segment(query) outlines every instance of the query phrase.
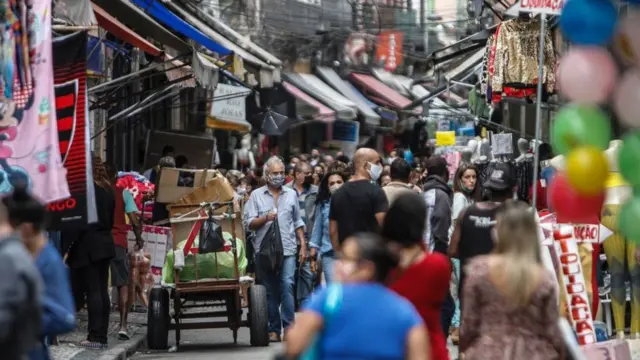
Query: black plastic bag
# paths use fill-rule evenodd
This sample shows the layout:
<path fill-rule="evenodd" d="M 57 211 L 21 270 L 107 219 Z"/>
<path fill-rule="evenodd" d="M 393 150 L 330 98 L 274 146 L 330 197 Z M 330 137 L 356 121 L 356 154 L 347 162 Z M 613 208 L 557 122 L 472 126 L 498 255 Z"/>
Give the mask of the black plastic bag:
<path fill-rule="evenodd" d="M 258 254 L 258 266 L 267 271 L 279 272 L 284 258 L 284 252 L 279 228 L 278 219 L 276 218 L 269 227 L 262 240 Z"/>
<path fill-rule="evenodd" d="M 222 228 L 211 216 L 206 220 L 204 221 L 200 230 L 199 237 L 198 254 L 204 254 L 223 251 L 225 242 L 223 237 Z"/>

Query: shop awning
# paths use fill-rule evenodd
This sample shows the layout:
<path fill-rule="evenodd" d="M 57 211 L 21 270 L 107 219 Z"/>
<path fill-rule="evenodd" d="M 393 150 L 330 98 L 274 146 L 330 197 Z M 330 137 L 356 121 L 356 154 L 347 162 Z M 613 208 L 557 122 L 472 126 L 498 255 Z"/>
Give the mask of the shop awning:
<path fill-rule="evenodd" d="M 185 65 L 183 61 L 177 60 L 170 56 L 165 54 L 164 59 L 165 63 L 164 68 L 165 74 L 170 83 L 179 79 L 183 79 L 189 75 L 193 76 L 193 71 L 191 66 Z M 184 87 L 195 88 L 197 84 L 195 77 L 184 80 L 178 83 L 178 87 Z"/>
<path fill-rule="evenodd" d="M 283 83 L 285 88 L 290 94 L 296 98 L 296 111 L 297 115 L 303 118 L 310 118 L 323 121 L 331 122 L 336 120 L 336 113 L 332 110 L 293 85 L 285 81 Z"/>
<path fill-rule="evenodd" d="M 286 73 L 283 77 L 289 82 L 317 100 L 323 103 L 335 111 L 338 119 L 345 120 L 354 120 L 357 116 L 357 105 L 340 94 L 327 85 L 315 76 L 310 74 Z"/>
<path fill-rule="evenodd" d="M 96 4 L 92 4 L 93 10 L 99 25 L 107 31 L 122 40 L 137 47 L 148 54 L 155 56 L 160 56 L 163 51 L 152 44 L 122 23 Z"/>
<path fill-rule="evenodd" d="M 138 6 L 144 11 L 166 26 L 211 51 L 220 55 L 229 55 L 232 51 L 218 43 L 169 10 L 158 0 L 131 0 L 131 2 Z"/>
<path fill-rule="evenodd" d="M 266 63 L 250 53 L 246 50 L 229 40 L 196 17 L 192 15 L 183 8 L 174 2 L 166 3 L 171 10 L 182 17 L 191 24 L 198 30 L 221 46 L 240 57 L 247 63 L 259 68 L 259 82 L 262 87 L 272 87 L 274 82 L 280 82 L 280 69 Z M 153 1 L 151 0 L 133 0 L 136 1 Z"/>
<path fill-rule="evenodd" d="M 444 76 L 445 80 L 448 82 L 452 80 L 455 80 L 461 76 L 481 63 L 483 59 L 485 51 L 485 48 L 484 48 L 475 52 L 460 64 L 451 70 L 447 71 Z"/>
<path fill-rule="evenodd" d="M 370 75 L 356 73 L 352 73 L 351 77 L 353 81 L 363 87 L 363 89 L 371 95 L 378 102 L 393 109 L 402 109 L 411 104 L 411 100 L 401 95 L 396 91 Z M 417 107 L 412 110 L 413 113 L 418 114 L 422 113 L 421 107 Z"/>
<path fill-rule="evenodd" d="M 174 49 L 180 53 L 186 53 L 191 51 L 191 47 L 185 42 L 164 27 L 142 11 L 128 0 L 92 0 L 93 3 L 99 5 L 102 9 L 122 23 L 126 25 L 131 29 L 146 38 L 151 38 Z"/>
<path fill-rule="evenodd" d="M 359 111 L 364 118 L 366 123 L 376 126 L 380 125 L 380 117 L 367 102 L 363 100 L 363 95 L 358 93 L 354 87 L 342 79 L 340 77 L 333 69 L 326 67 L 317 67 L 316 71 L 321 78 L 349 100 L 355 103 Z"/>
<path fill-rule="evenodd" d="M 55 5 L 53 8 L 53 14 L 54 20 L 61 21 L 68 24 L 78 26 L 91 26 L 97 24 L 97 20 L 89 0 L 57 0 Z"/>
<path fill-rule="evenodd" d="M 188 2 L 182 2 L 184 8 L 191 11 L 193 13 L 216 31 L 232 41 L 243 49 L 247 50 L 254 55 L 261 59 L 268 64 L 278 68 L 282 67 L 282 61 L 250 40 L 249 38 L 237 32 L 222 21 L 199 8 Z"/>

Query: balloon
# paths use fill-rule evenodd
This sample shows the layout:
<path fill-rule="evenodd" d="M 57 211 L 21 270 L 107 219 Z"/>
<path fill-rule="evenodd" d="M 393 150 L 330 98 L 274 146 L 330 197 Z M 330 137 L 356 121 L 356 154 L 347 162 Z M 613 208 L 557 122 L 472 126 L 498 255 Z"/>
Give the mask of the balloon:
<path fill-rule="evenodd" d="M 640 66 L 640 38 L 636 35 L 640 34 L 640 14 L 629 12 L 620 23 L 618 33 L 614 39 L 613 49 L 618 58 L 625 64 L 631 66 L 633 65 Z"/>
<path fill-rule="evenodd" d="M 604 192 L 593 196 L 581 195 L 574 190 L 570 184 L 567 177 L 564 173 L 559 173 L 554 178 L 549 187 L 549 195 L 551 203 L 551 207 L 555 210 L 558 218 L 558 222 L 565 223 L 591 223 L 592 219 L 600 213 L 604 200 Z"/>
<path fill-rule="evenodd" d="M 560 19 L 560 27 L 568 41 L 578 45 L 605 45 L 611 40 L 615 33 L 617 22 L 617 12 L 616 8 L 612 2 L 608 0 L 568 0 L 564 5 Z"/>
<path fill-rule="evenodd" d="M 609 174 L 608 160 L 603 151 L 591 146 L 587 146 L 577 148 L 570 152 L 566 159 L 566 170 L 567 178 L 570 184 L 578 194 L 592 196 L 597 195 L 603 192 L 604 188 L 605 182 Z"/>
<path fill-rule="evenodd" d="M 620 232 L 625 235 L 629 240 L 637 244 L 640 244 L 640 197 L 637 195 L 633 195 L 635 196 L 625 203 L 620 210 L 619 221 Z"/>
<path fill-rule="evenodd" d="M 640 127 L 640 69 L 634 69 L 629 71 L 623 76 L 622 80 L 615 91 L 613 101 L 613 107 L 621 123 L 627 127 L 636 128 Z"/>
<path fill-rule="evenodd" d="M 573 47 L 560 61 L 558 72 L 558 86 L 563 95 L 571 100 L 583 103 L 591 103 L 598 104 L 607 101 L 613 89 L 617 76 L 617 67 L 613 59 L 609 53 L 605 48 L 593 47 Z"/>
<path fill-rule="evenodd" d="M 551 136 L 552 147 L 560 154 L 567 155 L 572 148 L 584 145 L 590 145 L 602 150 L 606 149 L 611 138 L 611 128 L 607 116 L 596 106 L 584 104 L 570 104 L 562 109 L 557 115 L 552 127 Z M 581 1 L 579 0 L 570 0 L 573 1 Z"/>
<path fill-rule="evenodd" d="M 628 133 L 622 138 L 623 144 L 620 148 L 618 154 L 618 165 L 621 174 L 630 185 L 634 187 L 640 187 L 640 131 L 633 131 L 635 132 Z"/>

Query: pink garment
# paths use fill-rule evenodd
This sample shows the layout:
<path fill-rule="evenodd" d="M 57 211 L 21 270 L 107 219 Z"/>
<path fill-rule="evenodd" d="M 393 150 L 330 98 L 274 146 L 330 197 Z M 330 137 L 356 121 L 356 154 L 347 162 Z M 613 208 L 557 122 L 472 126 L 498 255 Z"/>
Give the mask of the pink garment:
<path fill-rule="evenodd" d="M 449 179 L 454 179 L 457 170 L 461 161 L 461 154 L 458 152 L 451 152 L 443 155 L 447 162 L 450 176 Z"/>
<path fill-rule="evenodd" d="M 66 171 L 62 164 L 58 141 L 53 75 L 51 12 L 51 1 L 35 1 L 33 5 L 33 17 L 30 21 L 31 38 L 29 51 L 31 57 L 33 77 L 35 81 L 35 88 L 32 92 L 28 85 L 21 91 L 20 96 L 10 101 L 0 99 L 11 111 L 6 111 L 0 121 L 0 194 L 11 192 L 13 188 L 12 180 L 27 178 L 27 183 L 35 196 L 46 203 L 66 198 L 70 195 L 66 177 Z M 23 102 L 26 107 L 15 106 L 17 101 Z"/>

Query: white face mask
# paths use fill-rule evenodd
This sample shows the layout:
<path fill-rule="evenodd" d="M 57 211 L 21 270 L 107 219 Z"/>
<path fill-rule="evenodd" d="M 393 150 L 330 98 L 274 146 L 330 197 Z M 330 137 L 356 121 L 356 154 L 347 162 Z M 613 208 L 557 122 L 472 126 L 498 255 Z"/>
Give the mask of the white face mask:
<path fill-rule="evenodd" d="M 240 196 L 242 196 L 246 194 L 246 188 L 241 187 L 237 187 L 239 188 L 236 188 L 236 193 Z"/>
<path fill-rule="evenodd" d="M 368 162 L 370 166 L 370 168 L 368 171 L 368 172 L 370 176 L 373 181 L 378 181 L 379 178 L 383 170 L 383 167 L 380 165 L 375 164 Z"/>
<path fill-rule="evenodd" d="M 329 189 L 330 193 L 333 194 L 342 186 L 340 184 L 336 184 L 332 186 Z"/>
<path fill-rule="evenodd" d="M 389 157 L 388 159 L 388 163 L 390 166 L 393 162 L 393 161 L 397 159 L 397 157 Z"/>

